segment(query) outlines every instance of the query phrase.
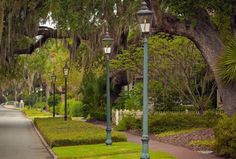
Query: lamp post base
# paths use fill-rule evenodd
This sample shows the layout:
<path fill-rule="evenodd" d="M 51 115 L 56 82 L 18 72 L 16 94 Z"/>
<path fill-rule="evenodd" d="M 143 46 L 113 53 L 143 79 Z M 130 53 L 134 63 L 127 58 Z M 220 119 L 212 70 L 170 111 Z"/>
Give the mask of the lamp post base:
<path fill-rule="evenodd" d="M 149 146 L 148 145 L 149 141 L 149 137 L 147 135 L 143 135 L 142 138 L 142 153 L 140 159 L 150 159 L 149 152 Z"/>
<path fill-rule="evenodd" d="M 111 133 L 111 129 L 109 128 L 107 128 L 106 131 L 107 132 L 106 139 L 106 143 L 105 141 L 106 145 L 112 145 Z"/>
<path fill-rule="evenodd" d="M 143 153 L 140 158 L 141 159 L 150 159 L 150 157 L 148 153 Z"/>

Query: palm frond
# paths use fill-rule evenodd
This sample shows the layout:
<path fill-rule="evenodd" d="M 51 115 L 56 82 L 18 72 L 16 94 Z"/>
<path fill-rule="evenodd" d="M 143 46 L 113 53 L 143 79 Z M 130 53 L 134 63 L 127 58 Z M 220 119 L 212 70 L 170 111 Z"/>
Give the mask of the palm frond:
<path fill-rule="evenodd" d="M 224 84 L 229 85 L 236 85 L 236 40 L 231 40 L 227 45 L 225 54 L 222 55 L 219 59 L 218 72 L 219 76 Z"/>

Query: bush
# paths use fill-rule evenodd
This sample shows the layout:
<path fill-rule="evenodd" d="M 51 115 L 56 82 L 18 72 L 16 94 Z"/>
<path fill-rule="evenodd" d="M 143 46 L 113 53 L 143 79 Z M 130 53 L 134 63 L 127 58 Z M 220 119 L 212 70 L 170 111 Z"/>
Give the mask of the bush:
<path fill-rule="evenodd" d="M 216 151 L 219 155 L 223 155 L 227 157 L 229 157 L 236 158 L 236 114 L 232 117 L 223 116 L 225 117 L 221 120 L 219 122 L 215 128 L 214 130 L 215 134 L 215 140 L 216 138 L 215 147 Z"/>
<path fill-rule="evenodd" d="M 80 101 L 78 101 L 74 99 L 69 99 L 67 102 L 67 115 L 69 115 L 71 117 L 79 117 L 83 116 L 83 103 Z M 56 107 L 56 112 L 59 114 L 64 114 L 64 106 L 65 108 L 64 102 L 60 102 Z"/>
<path fill-rule="evenodd" d="M 122 119 L 116 127 L 115 129 L 119 131 L 131 130 L 131 129 L 135 130 L 133 129 L 141 129 L 141 121 L 140 119 L 136 119 L 135 117 L 131 115 L 128 115 L 122 118 Z"/>
<path fill-rule="evenodd" d="M 90 115 L 91 118 L 94 119 L 101 121 L 106 121 L 106 110 L 95 110 L 91 112 Z"/>
<path fill-rule="evenodd" d="M 45 110 L 47 106 L 45 102 L 38 102 L 34 104 L 33 107 L 34 108 L 36 108 L 37 110 L 37 108 Z"/>
<path fill-rule="evenodd" d="M 69 120 L 65 121 L 61 118 L 35 118 L 34 122 L 36 126 L 39 130 L 47 142 L 51 147 L 75 145 L 92 144 L 104 143 L 106 138 L 106 136 L 105 129 L 103 129 L 95 125 L 84 122 L 78 121 Z M 117 132 L 113 131 L 112 134 L 112 141 L 115 142 L 126 141 L 127 139 L 125 134 L 120 132 Z"/>
<path fill-rule="evenodd" d="M 79 117 L 83 116 L 83 112 L 82 108 L 83 110 L 82 106 L 83 108 L 83 103 L 81 101 L 77 101 L 73 99 L 69 99 L 71 100 L 68 100 L 68 104 L 69 110 L 70 113 L 69 113 L 71 117 Z"/>
<path fill-rule="evenodd" d="M 160 133 L 168 131 L 180 130 L 193 128 L 214 127 L 217 123 L 221 116 L 222 115 L 217 114 L 213 112 L 208 112 L 203 115 L 200 115 L 196 113 L 190 112 L 188 113 L 156 113 L 156 114 L 149 117 L 149 126 L 150 132 L 156 133 Z"/>
<path fill-rule="evenodd" d="M 55 94 L 55 105 L 58 105 L 59 104 L 61 100 L 61 96 L 59 94 Z M 51 108 L 52 107 L 54 103 L 52 102 L 54 102 L 53 99 L 53 95 L 51 95 L 48 99 L 48 104 Z"/>

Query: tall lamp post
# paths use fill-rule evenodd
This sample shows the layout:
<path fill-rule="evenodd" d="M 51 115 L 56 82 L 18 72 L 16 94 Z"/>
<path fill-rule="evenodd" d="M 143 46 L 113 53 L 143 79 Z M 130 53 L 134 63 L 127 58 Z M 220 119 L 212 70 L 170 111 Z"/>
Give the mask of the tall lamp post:
<path fill-rule="evenodd" d="M 56 79 L 56 75 L 53 73 L 51 77 L 52 81 L 53 89 L 53 117 L 55 117 L 55 107 L 56 103 L 55 98 L 55 87 Z"/>
<path fill-rule="evenodd" d="M 141 159 L 150 159 L 149 152 L 149 146 L 148 127 L 148 50 L 147 37 L 151 30 L 153 14 L 154 13 L 150 10 L 149 10 L 145 1 L 143 1 L 142 4 L 141 9 L 136 13 L 136 17 L 139 24 L 139 27 L 141 32 L 144 37 L 144 57 L 143 76 L 143 114 L 142 133 L 142 150 Z"/>
<path fill-rule="evenodd" d="M 69 72 L 69 68 L 67 64 L 68 63 L 66 63 L 63 69 L 65 80 L 65 101 L 64 105 L 65 103 L 64 108 L 64 119 L 66 122 L 67 118 L 67 80 Z"/>
<path fill-rule="evenodd" d="M 40 89 L 40 99 L 41 109 L 41 113 L 43 110 L 42 99 L 43 89 L 41 85 L 39 91 Z"/>
<path fill-rule="evenodd" d="M 109 56 L 111 53 L 113 40 L 110 35 L 107 28 L 106 34 L 105 32 L 103 39 L 102 40 L 103 47 L 103 51 L 106 56 L 106 112 L 107 120 L 106 137 L 106 145 L 112 145 L 111 132 L 111 114 L 110 97 L 110 87 L 109 70 Z"/>

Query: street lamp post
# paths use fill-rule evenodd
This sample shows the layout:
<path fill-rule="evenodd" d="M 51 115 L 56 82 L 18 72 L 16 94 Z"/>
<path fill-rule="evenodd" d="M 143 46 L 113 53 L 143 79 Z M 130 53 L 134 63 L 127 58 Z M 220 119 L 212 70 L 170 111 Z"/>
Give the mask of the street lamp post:
<path fill-rule="evenodd" d="M 41 109 L 41 113 L 43 110 L 43 106 L 42 99 L 43 89 L 41 85 L 40 88 L 40 99 Z"/>
<path fill-rule="evenodd" d="M 104 36 L 102 40 L 103 46 L 103 51 L 106 56 L 106 112 L 107 120 L 106 137 L 106 145 L 112 145 L 111 132 L 112 131 L 111 126 L 111 114 L 110 97 L 110 86 L 109 69 L 109 58 L 110 52 L 111 54 L 113 40 L 110 35 L 107 28 L 106 34 L 105 32 Z"/>
<path fill-rule="evenodd" d="M 67 80 L 69 72 L 69 68 L 67 64 L 68 63 L 66 63 L 63 69 L 65 80 L 65 101 L 64 105 L 65 103 L 64 108 L 64 119 L 66 122 L 67 118 Z"/>
<path fill-rule="evenodd" d="M 139 27 L 141 32 L 144 37 L 144 57 L 143 76 L 143 114 L 142 133 L 142 150 L 141 159 L 150 159 L 149 152 L 149 145 L 148 126 L 148 50 L 147 37 L 151 30 L 152 20 L 153 16 L 153 12 L 150 10 L 149 10 L 145 1 L 143 1 L 142 4 L 141 9 L 136 13 L 136 17 L 139 24 Z"/>
<path fill-rule="evenodd" d="M 56 79 L 56 75 L 53 73 L 51 77 L 53 86 L 53 117 L 55 117 L 55 107 L 56 103 L 55 98 L 55 87 Z"/>

